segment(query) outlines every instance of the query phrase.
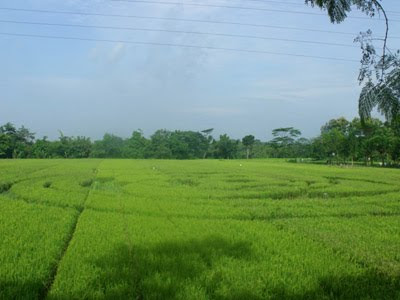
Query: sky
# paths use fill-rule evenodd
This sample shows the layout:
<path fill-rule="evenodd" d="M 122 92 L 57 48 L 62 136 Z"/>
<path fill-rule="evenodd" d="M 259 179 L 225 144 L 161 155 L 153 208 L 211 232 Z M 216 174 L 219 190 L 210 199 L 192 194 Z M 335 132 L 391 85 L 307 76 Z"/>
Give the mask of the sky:
<path fill-rule="evenodd" d="M 238 139 L 250 133 L 262 140 L 270 139 L 273 128 L 293 126 L 301 130 L 305 138 L 318 135 L 321 126 L 330 119 L 343 116 L 350 119 L 357 116 L 358 98 L 361 88 L 357 80 L 361 50 L 353 41 L 359 32 L 371 29 L 375 35 L 382 36 L 385 28 L 382 18 L 369 19 L 355 9 L 342 24 L 332 24 L 324 11 L 304 5 L 304 0 L 261 1 L 249 0 L 160 0 L 151 3 L 103 0 L 2 0 L 0 6 L 0 124 L 11 122 L 18 126 L 24 125 L 41 137 L 58 138 L 58 130 L 69 136 L 87 136 L 97 140 L 106 132 L 129 138 L 133 130 L 140 129 L 148 136 L 158 129 L 199 131 L 214 127 L 214 136 L 225 133 Z M 383 0 L 383 4 L 392 19 L 389 36 L 389 48 L 400 49 L 400 2 L 396 0 Z M 53 13 L 55 11 L 87 13 L 85 15 Z M 78 27 L 58 26 L 53 24 L 82 25 L 95 27 Z M 12 23 L 8 21 L 52 24 L 48 25 Z M 301 43 L 287 40 L 305 40 L 319 43 Z M 332 60 L 316 58 L 320 56 L 347 60 Z M 226 49 L 250 50 L 259 52 L 241 52 Z M 261 26 L 244 26 L 236 23 L 265 25 Z M 302 29 L 332 31 L 324 33 Z M 247 36 L 265 37 L 269 39 L 255 39 Z M 241 9 L 236 7 L 257 8 L 261 10 Z M 275 27 L 292 27 L 298 30 L 284 29 Z M 41 38 L 37 36 L 50 36 L 58 38 Z M 312 58 L 284 54 L 313 56 Z M 9 10 L 9 8 L 37 11 Z M 192 48 L 172 45 L 197 46 Z M 209 6 L 198 6 L 189 4 L 205 4 Z M 327 45 L 322 43 L 343 44 L 339 45 Z M 36 10 L 53 11 L 44 13 Z M 58 39 L 68 37 L 75 39 Z"/>

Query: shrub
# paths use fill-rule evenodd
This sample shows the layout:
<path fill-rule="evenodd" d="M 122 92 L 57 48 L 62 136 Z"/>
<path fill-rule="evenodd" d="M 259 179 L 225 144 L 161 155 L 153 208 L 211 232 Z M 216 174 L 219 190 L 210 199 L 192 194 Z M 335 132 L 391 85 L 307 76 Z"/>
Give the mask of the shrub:
<path fill-rule="evenodd" d="M 8 182 L 2 182 L 4 183 L 0 183 L 0 193 L 4 193 L 8 191 L 9 191 L 13 184 L 14 183 Z"/>
<path fill-rule="evenodd" d="M 309 180 L 304 181 L 306 182 L 307 186 L 312 186 L 310 185 L 317 183 L 315 181 Z"/>
<path fill-rule="evenodd" d="M 336 184 L 334 185 L 339 184 L 339 180 L 335 177 L 327 177 L 328 180 L 330 184 Z"/>
<path fill-rule="evenodd" d="M 47 182 L 44 182 L 43 187 L 46 188 L 50 188 L 52 184 L 53 183 L 49 181 L 45 181 Z"/>
<path fill-rule="evenodd" d="M 86 179 L 88 180 L 81 181 L 80 184 L 82 187 L 90 187 L 93 183 L 93 179 Z"/>

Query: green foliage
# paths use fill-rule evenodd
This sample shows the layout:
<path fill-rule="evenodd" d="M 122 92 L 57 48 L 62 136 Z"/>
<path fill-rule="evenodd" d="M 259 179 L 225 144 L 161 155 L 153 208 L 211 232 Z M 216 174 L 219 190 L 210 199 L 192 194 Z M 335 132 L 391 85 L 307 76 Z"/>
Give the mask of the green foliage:
<path fill-rule="evenodd" d="M 30 156 L 31 147 L 32 147 L 34 139 L 34 134 L 27 129 L 23 126 L 18 129 L 11 123 L 7 123 L 0 127 L 0 158 L 26 158 Z"/>
<path fill-rule="evenodd" d="M 251 155 L 251 151 L 255 142 L 255 137 L 252 135 L 247 135 L 242 139 L 242 143 L 246 148 L 246 158 L 249 159 Z"/>
<path fill-rule="evenodd" d="M 201 133 L 189 131 L 176 131 L 172 132 L 169 140 L 169 147 L 171 150 L 171 154 L 173 158 L 180 159 L 188 159 L 201 158 L 204 152 L 207 151 L 208 146 L 208 142 L 207 138 L 202 135 Z"/>
<path fill-rule="evenodd" d="M 287 127 L 289 128 L 279 128 L 275 129 L 271 132 L 274 137 L 274 141 L 273 139 L 272 142 L 280 145 L 287 145 L 292 144 L 295 140 L 297 138 L 301 135 L 301 131 L 292 127 Z"/>
<path fill-rule="evenodd" d="M 47 181 L 43 183 L 43 187 L 46 188 L 50 188 L 52 184 L 52 182 L 51 181 Z"/>
<path fill-rule="evenodd" d="M 100 158 L 121 158 L 122 156 L 122 149 L 124 144 L 124 140 L 122 138 L 112 134 L 106 133 L 103 138 L 103 139 L 99 141 L 95 141 L 93 145 L 93 149 L 91 153 L 92 158 L 93 157 Z"/>
<path fill-rule="evenodd" d="M 355 40 L 360 43 L 363 53 L 362 64 L 359 77 L 360 84 L 364 84 L 362 91 L 359 98 L 359 114 L 363 121 L 371 118 L 371 112 L 376 107 L 380 113 L 384 115 L 387 121 L 391 122 L 395 122 L 396 118 L 400 116 L 400 50 L 394 51 L 390 51 L 386 49 L 387 40 L 384 40 L 384 47 L 382 57 L 377 56 L 374 44 L 373 43 L 375 39 L 372 37 L 372 33 L 370 30 L 362 34 Z"/>
<path fill-rule="evenodd" d="M 170 160 L 6 160 L 0 161 L 0 182 L 16 182 L 10 192 L 0 195 L 0 298 L 53 299 L 337 299 L 397 299 L 400 295 L 400 264 L 398 258 L 400 239 L 398 220 L 400 209 L 398 198 L 400 173 L 394 169 L 332 167 L 307 164 L 289 164 L 281 160 L 235 160 L 229 161 L 207 160 L 180 161 Z M 78 183 L 93 176 L 93 169 L 97 170 L 91 189 L 83 188 Z M 43 180 L 51 180 L 53 189 L 43 188 Z"/>
<path fill-rule="evenodd" d="M 47 137 L 43 137 L 42 139 L 36 140 L 36 141 L 32 148 L 32 156 L 36 158 L 51 158 L 52 153 L 53 151 L 52 146 L 55 144 L 47 140 Z"/>
<path fill-rule="evenodd" d="M 125 144 L 123 148 L 123 157 L 130 158 L 141 159 L 146 158 L 146 154 L 147 148 L 149 145 L 149 141 L 143 136 L 143 132 L 140 130 L 133 132 L 131 137 L 125 141 Z"/>
<path fill-rule="evenodd" d="M 353 5 L 355 6 L 369 16 L 374 16 L 381 8 L 376 4 L 377 0 L 340 0 L 336 1 L 328 0 L 305 0 L 306 4 L 311 4 L 309 5 L 316 6 L 327 11 L 327 13 L 330 18 L 332 23 L 340 23 L 346 19 L 348 14 L 351 10 Z"/>
<path fill-rule="evenodd" d="M 317 138 L 313 140 L 313 157 L 317 159 L 326 159 L 330 163 L 340 163 L 344 164 L 351 160 L 352 164 L 357 161 L 372 165 L 375 160 L 379 160 L 382 166 L 389 165 L 397 165 L 399 162 L 398 136 L 396 134 L 396 124 L 384 123 L 378 119 L 370 119 L 362 121 L 357 118 L 350 122 L 343 118 L 340 118 L 335 120 L 331 120 L 321 128 L 321 135 Z"/>
<path fill-rule="evenodd" d="M 239 141 L 231 139 L 228 135 L 224 134 L 225 135 L 221 135 L 218 141 L 214 141 L 212 145 L 214 157 L 219 158 L 227 159 L 231 159 L 236 158 Z"/>
<path fill-rule="evenodd" d="M 13 184 L 14 183 L 8 182 L 0 182 L 0 194 L 9 191 Z"/>
<path fill-rule="evenodd" d="M 301 137 L 301 131 L 292 127 L 274 129 L 272 133 L 274 138 L 270 141 L 264 142 L 258 140 L 252 135 L 245 136 L 241 141 L 230 138 L 226 133 L 216 139 L 211 136 L 212 128 L 201 132 L 158 130 L 147 139 L 140 130 L 133 132 L 131 137 L 126 139 L 110 134 L 105 134 L 102 140 L 92 143 L 89 138 L 81 137 L 66 137 L 60 131 L 60 138 L 56 141 L 48 141 L 46 137 L 34 141 L 33 134 L 29 139 L 29 143 L 25 139 L 25 150 L 21 151 L 21 146 L 11 146 L 9 142 L 18 131 L 12 124 L 7 124 L 1 127 L 0 138 L 0 156 L 10 155 L 15 158 L 21 157 L 46 158 L 124 158 L 147 159 L 153 158 L 162 159 L 198 159 L 205 158 L 228 159 L 251 158 L 292 158 L 296 160 L 301 159 L 312 158 L 318 160 L 325 160 L 329 163 L 345 164 L 350 163 L 362 163 L 373 165 L 378 160 L 381 165 L 396 166 L 400 163 L 400 117 L 394 119 L 389 123 L 384 123 L 377 119 L 360 120 L 356 118 L 350 122 L 344 118 L 332 119 L 321 128 L 321 135 L 311 140 Z M 22 135 L 26 136 L 29 131 L 23 127 Z"/>
<path fill-rule="evenodd" d="M 309 142 L 307 139 L 301 138 L 301 131 L 292 127 L 285 128 L 278 128 L 273 130 L 272 134 L 274 138 L 270 141 L 270 145 L 273 147 L 274 151 L 273 157 L 279 158 L 290 157 L 309 157 L 310 153 L 309 149 Z"/>
<path fill-rule="evenodd" d="M 317 6 L 326 11 L 332 23 L 339 23 L 346 19 L 353 6 L 360 10 L 372 18 L 377 14 L 381 15 L 385 18 L 386 24 L 385 34 L 383 40 L 383 45 L 381 45 L 382 38 L 373 37 L 371 29 L 361 33 L 354 41 L 360 43 L 362 52 L 361 66 L 358 79 L 363 88 L 359 98 L 359 113 L 362 120 L 365 120 L 371 117 L 371 112 L 375 108 L 385 116 L 387 121 L 391 122 L 400 115 L 400 50 L 394 51 L 389 49 L 388 44 L 388 35 L 391 22 L 384 8 L 379 0 L 342 0 L 338 1 L 326 0 L 305 0 L 306 4 Z M 382 51 L 379 55 L 375 46 L 377 40 Z"/>
<path fill-rule="evenodd" d="M 205 152 L 204 150 L 203 159 L 205 159 L 207 157 L 210 147 L 213 141 L 212 133 L 214 130 L 214 128 L 212 128 L 201 131 L 202 135 L 203 134 L 206 139 Z"/>
<path fill-rule="evenodd" d="M 162 159 L 167 159 L 172 158 L 172 151 L 169 147 L 169 140 L 171 136 L 171 132 L 170 132 L 166 130 L 158 130 L 151 136 L 150 141 L 150 145 L 148 149 L 149 151 L 149 156 L 152 157 Z M 182 147 L 186 147 L 184 145 L 178 145 Z"/>
<path fill-rule="evenodd" d="M 242 140 L 243 145 L 247 147 L 252 147 L 254 145 L 255 141 L 255 137 L 252 135 L 249 135 L 245 136 Z"/>
<path fill-rule="evenodd" d="M 80 186 L 84 187 L 88 187 L 92 186 L 92 185 L 94 181 L 93 179 L 87 179 L 85 180 L 84 180 L 79 183 L 80 185 Z"/>
<path fill-rule="evenodd" d="M 400 115 L 400 50 L 399 52 L 386 58 L 386 64 L 390 65 L 382 69 L 381 65 L 381 61 L 377 63 L 373 62 L 365 62 L 366 65 L 374 64 L 377 72 L 381 70 L 385 71 L 383 75 L 379 75 L 377 82 L 374 82 L 370 75 L 368 77 L 360 95 L 359 100 L 359 113 L 363 120 L 371 117 L 372 110 L 376 107 L 386 118 L 390 122 Z"/>

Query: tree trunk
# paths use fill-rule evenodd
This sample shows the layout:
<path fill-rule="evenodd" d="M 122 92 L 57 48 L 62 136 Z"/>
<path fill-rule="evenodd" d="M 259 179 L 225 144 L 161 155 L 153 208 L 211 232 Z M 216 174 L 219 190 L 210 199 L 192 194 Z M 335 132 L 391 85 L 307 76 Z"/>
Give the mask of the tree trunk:
<path fill-rule="evenodd" d="M 246 152 L 247 156 L 247 159 L 249 159 L 250 154 L 250 150 L 251 149 L 247 148 L 247 154 Z"/>

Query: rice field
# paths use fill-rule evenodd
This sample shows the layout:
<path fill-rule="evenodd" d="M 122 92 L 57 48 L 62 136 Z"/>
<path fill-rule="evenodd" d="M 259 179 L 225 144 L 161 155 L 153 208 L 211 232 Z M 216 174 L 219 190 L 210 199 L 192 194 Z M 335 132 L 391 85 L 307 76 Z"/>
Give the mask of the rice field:
<path fill-rule="evenodd" d="M 347 168 L 289 163 L 279 160 L 199 160 L 193 161 L 141 160 L 4 160 L 0 162 L 0 299 L 370 299 L 400 299 L 400 170 L 367 168 Z"/>

